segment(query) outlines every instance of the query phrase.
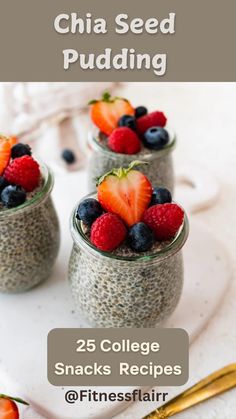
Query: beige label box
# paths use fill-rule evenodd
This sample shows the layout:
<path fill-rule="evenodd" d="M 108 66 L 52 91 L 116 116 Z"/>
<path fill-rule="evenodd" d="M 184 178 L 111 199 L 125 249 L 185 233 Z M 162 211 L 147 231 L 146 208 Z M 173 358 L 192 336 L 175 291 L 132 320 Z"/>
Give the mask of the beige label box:
<path fill-rule="evenodd" d="M 58 386 L 116 386 L 144 385 L 181 386 L 188 380 L 188 366 L 189 342 L 187 333 L 182 329 L 121 329 L 53 329 L 48 336 L 48 379 L 51 384 Z"/>
<path fill-rule="evenodd" d="M 7 81 L 236 81 L 236 54 L 234 54 L 236 2 L 229 0 L 223 2 L 212 0 L 201 2 L 193 0 L 151 0 L 145 1 L 121 0 L 117 2 L 105 0 L 59 0 L 55 1 L 9 0 L 0 3 L 0 42 L 1 62 L 0 81 Z M 111 49 L 107 53 L 107 58 L 121 53 L 122 49 L 128 49 L 128 67 L 124 69 L 109 68 L 105 69 L 94 68 L 85 70 L 81 68 L 77 59 L 66 71 L 63 65 L 63 51 L 74 50 L 74 54 L 85 54 L 88 62 L 88 54 L 101 55 L 105 49 Z M 150 70 L 144 66 L 139 69 L 130 67 L 130 64 L 137 54 L 147 54 L 152 57 L 159 53 L 159 62 L 151 62 Z M 69 15 L 61 21 L 61 27 L 70 30 L 65 33 L 59 33 L 55 28 L 55 18 L 61 14 Z M 107 32 L 99 33 L 99 24 L 95 29 L 95 21 L 100 18 L 106 19 Z M 71 13 L 75 13 L 78 19 L 83 19 L 84 25 L 77 26 L 75 34 Z M 125 22 L 122 26 L 116 24 L 117 15 L 128 15 L 124 18 L 117 19 Z M 169 26 L 164 20 L 170 17 L 169 32 L 165 33 Z M 156 75 L 153 68 L 156 64 L 158 68 Z M 139 26 L 141 22 L 134 19 L 143 19 L 143 25 Z M 127 24 L 131 29 L 126 32 Z M 117 25 L 120 31 L 116 32 Z"/>

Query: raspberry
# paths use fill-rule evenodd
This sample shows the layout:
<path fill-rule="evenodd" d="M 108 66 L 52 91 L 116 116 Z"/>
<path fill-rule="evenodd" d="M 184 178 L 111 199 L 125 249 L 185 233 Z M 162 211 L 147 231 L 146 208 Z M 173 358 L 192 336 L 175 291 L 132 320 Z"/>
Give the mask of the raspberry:
<path fill-rule="evenodd" d="M 159 111 L 155 111 L 153 112 L 148 114 L 141 117 L 137 119 L 137 130 L 140 135 L 143 135 L 149 128 L 154 127 L 163 127 L 166 125 L 167 119 L 164 114 L 164 113 Z"/>
<path fill-rule="evenodd" d="M 110 213 L 106 213 L 96 219 L 92 226 L 91 231 L 91 242 L 99 249 L 103 251 L 111 251 L 118 247 L 125 238 L 126 236 L 126 227 L 118 216 Z"/>
<path fill-rule="evenodd" d="M 178 205 L 170 203 L 166 203 L 164 204 L 159 204 L 148 208 L 145 212 L 143 217 L 143 221 L 154 231 L 156 239 L 159 240 L 167 240 L 175 236 L 177 232 L 183 221 L 184 216 L 184 212 Z"/>
<path fill-rule="evenodd" d="M 130 154 L 135 154 L 139 152 L 141 148 L 141 142 L 138 137 L 136 133 L 134 131 L 127 127 L 120 127 L 115 129 L 109 137 L 108 140 L 108 145 L 111 150 L 117 153 Z"/>
<path fill-rule="evenodd" d="M 40 170 L 39 165 L 31 156 L 25 155 L 14 159 L 7 167 L 4 173 L 4 177 L 10 184 L 14 184 L 22 187 L 28 192 L 32 191 L 39 185 L 40 175 Z"/>

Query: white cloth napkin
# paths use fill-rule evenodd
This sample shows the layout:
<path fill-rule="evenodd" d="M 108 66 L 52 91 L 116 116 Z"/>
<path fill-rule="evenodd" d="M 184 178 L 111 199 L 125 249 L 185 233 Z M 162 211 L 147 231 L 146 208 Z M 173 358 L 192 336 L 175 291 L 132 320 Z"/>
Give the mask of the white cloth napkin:
<path fill-rule="evenodd" d="M 0 120 L 1 132 L 11 133 L 16 135 L 23 131 L 32 129 L 37 122 L 63 111 L 73 109 L 80 109 L 86 106 L 89 100 L 100 97 L 101 93 L 110 88 L 115 84 L 110 82 L 90 83 L 85 82 L 69 83 L 32 83 L 2 83 L 0 86 Z"/>

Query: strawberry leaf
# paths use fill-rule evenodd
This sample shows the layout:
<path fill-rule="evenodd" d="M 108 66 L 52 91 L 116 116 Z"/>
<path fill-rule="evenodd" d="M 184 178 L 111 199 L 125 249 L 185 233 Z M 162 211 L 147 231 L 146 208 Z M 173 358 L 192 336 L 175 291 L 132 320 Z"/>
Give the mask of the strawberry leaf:
<path fill-rule="evenodd" d="M 0 398 L 1 398 L 14 401 L 18 403 L 25 404 L 23 405 L 28 405 L 29 407 L 29 403 L 20 398 L 17 398 L 9 396 L 4 394 L 0 394 Z"/>
<path fill-rule="evenodd" d="M 113 98 L 112 98 L 110 93 L 106 91 L 107 92 L 104 92 L 101 99 L 93 99 L 87 103 L 89 104 L 87 105 L 92 105 L 97 103 L 100 102 L 113 103 L 117 100 L 123 100 L 125 102 L 129 103 L 129 101 L 125 98 L 121 98 L 123 97 L 116 96 Z"/>
<path fill-rule="evenodd" d="M 98 100 L 94 99 L 90 101 L 89 100 L 88 105 L 92 105 L 98 103 Z"/>
<path fill-rule="evenodd" d="M 96 186 L 98 186 L 109 176 L 116 176 L 119 178 L 120 178 L 127 175 L 127 174 L 137 166 L 149 164 L 148 162 L 144 162 L 136 160 L 137 161 L 132 161 L 128 167 L 126 168 L 122 167 L 118 168 L 114 168 L 100 177 L 99 176 L 96 180 Z"/>
<path fill-rule="evenodd" d="M 110 102 L 111 100 L 110 101 L 111 95 L 109 92 L 104 92 L 103 96 L 102 97 L 102 101 L 106 102 Z"/>

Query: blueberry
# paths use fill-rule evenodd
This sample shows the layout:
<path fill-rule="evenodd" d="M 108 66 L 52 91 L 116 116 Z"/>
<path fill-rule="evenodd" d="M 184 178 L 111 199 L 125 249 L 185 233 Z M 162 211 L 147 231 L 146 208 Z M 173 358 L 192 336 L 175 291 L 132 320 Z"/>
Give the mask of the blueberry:
<path fill-rule="evenodd" d="M 146 147 L 150 149 L 159 150 L 161 149 L 168 143 L 169 139 L 169 135 L 167 131 L 163 128 L 159 127 L 151 127 L 145 132 L 143 142 L 145 146 Z"/>
<path fill-rule="evenodd" d="M 127 127 L 135 131 L 136 129 L 136 120 L 134 116 L 128 115 L 123 115 L 119 120 L 118 122 L 118 126 L 121 127 Z"/>
<path fill-rule="evenodd" d="M 30 155 L 32 154 L 30 146 L 26 144 L 20 143 L 17 144 L 12 147 L 11 153 L 11 157 L 14 159 L 26 155 L 32 156 Z"/>
<path fill-rule="evenodd" d="M 140 252 L 146 251 L 150 249 L 152 246 L 154 242 L 154 235 L 152 231 L 145 223 L 141 222 L 138 223 L 133 225 L 130 229 L 128 235 L 128 239 L 130 247 L 135 251 Z"/>
<path fill-rule="evenodd" d="M 26 199 L 26 193 L 24 189 L 18 186 L 8 185 L 10 186 L 5 187 L 2 192 L 1 195 L 1 200 L 4 206 L 8 208 L 13 208 L 18 206 L 24 203 Z"/>
<path fill-rule="evenodd" d="M 153 189 L 153 192 L 150 206 L 152 206 L 158 204 L 170 203 L 172 202 L 172 198 L 171 194 L 169 190 L 163 187 L 157 187 Z"/>
<path fill-rule="evenodd" d="M 71 164 L 75 162 L 76 160 L 76 159 L 75 155 L 73 151 L 69 149 L 64 149 L 62 153 L 62 157 L 64 161 L 68 164 Z"/>
<path fill-rule="evenodd" d="M 146 107 L 142 106 L 140 106 L 136 108 L 135 111 L 135 116 L 137 119 L 147 114 L 148 111 Z"/>
<path fill-rule="evenodd" d="M 94 221 L 103 213 L 103 209 L 100 204 L 96 199 L 91 198 L 87 198 L 79 204 L 77 211 L 76 217 L 80 220 L 81 220 L 86 224 L 90 226 L 91 226 Z"/>
<path fill-rule="evenodd" d="M 2 190 L 8 186 L 9 186 L 9 183 L 4 177 L 0 176 L 0 195 L 2 191 Z"/>

